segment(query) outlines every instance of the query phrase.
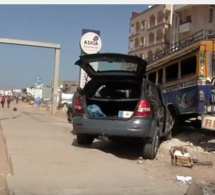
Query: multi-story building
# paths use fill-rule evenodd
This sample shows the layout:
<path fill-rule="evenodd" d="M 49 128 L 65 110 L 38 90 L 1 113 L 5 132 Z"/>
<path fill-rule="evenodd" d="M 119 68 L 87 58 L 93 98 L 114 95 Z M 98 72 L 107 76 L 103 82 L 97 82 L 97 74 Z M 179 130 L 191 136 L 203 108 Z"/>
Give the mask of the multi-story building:
<path fill-rule="evenodd" d="M 132 55 L 136 55 L 144 59 L 153 57 L 153 55 L 170 46 L 170 33 L 171 27 L 170 29 L 172 19 L 171 10 L 173 7 L 172 5 L 164 4 L 162 5 L 155 5 L 150 7 L 146 10 L 140 13 L 132 12 L 132 15 L 130 19 L 129 42 L 128 53 Z"/>
<path fill-rule="evenodd" d="M 174 5 L 173 8 L 173 21 L 172 25 L 171 42 L 174 43 L 184 39 L 197 32 L 203 30 L 214 31 L 215 29 L 215 5 L 194 5 L 183 4 L 179 5 Z"/>
<path fill-rule="evenodd" d="M 182 43 L 184 39 L 189 40 L 189 36 L 190 36 L 200 31 L 204 30 L 208 33 L 214 34 L 215 28 L 215 5 L 190 5 L 186 4 L 174 5 L 162 4 L 164 5 L 155 5 L 140 13 L 132 12 L 132 15 L 130 19 L 129 40 L 129 44 L 128 53 L 132 55 L 136 55 L 142 58 L 147 59 L 151 59 L 155 60 L 161 56 L 167 51 L 168 54 L 169 48 L 177 49 L 177 45 Z"/>

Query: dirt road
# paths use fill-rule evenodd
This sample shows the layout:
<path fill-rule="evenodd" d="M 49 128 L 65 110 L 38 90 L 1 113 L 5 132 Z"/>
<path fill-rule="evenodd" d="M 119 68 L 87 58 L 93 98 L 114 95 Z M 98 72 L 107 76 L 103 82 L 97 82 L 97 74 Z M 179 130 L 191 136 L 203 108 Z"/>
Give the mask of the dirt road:
<path fill-rule="evenodd" d="M 141 152 L 136 146 L 124 145 L 116 145 L 110 142 L 96 141 L 91 147 L 87 148 L 79 147 L 76 142 L 75 136 L 70 133 L 72 126 L 68 123 L 64 117 L 51 116 L 47 114 L 46 110 L 36 109 L 25 104 L 18 106 L 18 112 L 14 113 L 12 110 L 3 110 L 1 113 L 1 122 L 3 129 L 1 133 L 2 140 L 0 144 L 6 143 L 7 148 L 7 152 L 1 151 L 1 157 L 5 155 L 5 168 L 0 169 L 3 178 L 6 178 L 10 193 L 14 193 L 17 195 L 26 195 L 30 194 L 39 195 L 43 195 L 100 194 L 157 194 L 161 195 L 176 194 L 184 194 L 188 186 L 176 180 L 176 175 L 192 176 L 195 179 L 213 179 L 214 167 L 199 166 L 195 166 L 191 169 L 184 167 L 175 167 L 171 165 L 169 151 L 170 147 L 174 145 L 188 145 L 188 148 L 192 155 L 202 160 L 206 159 L 215 162 L 214 154 L 210 154 L 203 151 L 202 148 L 195 146 L 197 140 L 195 138 L 191 145 L 185 138 L 189 135 L 175 138 L 171 141 L 162 143 L 159 150 L 157 158 L 153 161 L 145 160 L 138 164 L 137 162 Z M 1 194 L 7 195 L 5 188 L 4 180 L 1 179 Z M 191 132 L 199 142 L 202 134 Z M 21 116 L 14 118 L 14 114 Z M 10 162 L 12 166 L 9 166 Z"/>

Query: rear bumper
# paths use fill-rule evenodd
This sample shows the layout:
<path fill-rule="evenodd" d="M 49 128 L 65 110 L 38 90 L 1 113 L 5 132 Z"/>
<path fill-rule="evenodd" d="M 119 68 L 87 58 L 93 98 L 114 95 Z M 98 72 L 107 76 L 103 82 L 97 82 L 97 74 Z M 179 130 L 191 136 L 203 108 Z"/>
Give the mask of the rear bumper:
<path fill-rule="evenodd" d="M 146 117 L 134 118 L 127 120 L 119 120 L 99 119 L 91 119 L 83 117 L 75 116 L 73 119 L 73 128 L 76 133 L 81 133 L 95 135 L 117 136 L 138 137 L 150 137 L 151 133 L 152 122 L 152 118 L 150 117 Z"/>

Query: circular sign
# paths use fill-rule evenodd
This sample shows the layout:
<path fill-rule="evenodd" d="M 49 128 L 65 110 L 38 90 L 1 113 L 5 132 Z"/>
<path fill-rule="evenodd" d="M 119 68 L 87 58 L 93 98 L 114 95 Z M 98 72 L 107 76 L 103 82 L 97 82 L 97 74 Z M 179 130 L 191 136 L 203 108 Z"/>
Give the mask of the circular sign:
<path fill-rule="evenodd" d="M 88 32 L 82 35 L 84 36 L 81 37 L 80 44 L 81 50 L 86 54 L 93 54 L 97 53 L 101 50 L 102 44 L 102 43 L 101 39 L 99 35 L 93 32 Z"/>
<path fill-rule="evenodd" d="M 42 78 L 40 76 L 36 76 L 35 79 L 35 83 L 38 84 L 42 84 L 43 82 Z"/>

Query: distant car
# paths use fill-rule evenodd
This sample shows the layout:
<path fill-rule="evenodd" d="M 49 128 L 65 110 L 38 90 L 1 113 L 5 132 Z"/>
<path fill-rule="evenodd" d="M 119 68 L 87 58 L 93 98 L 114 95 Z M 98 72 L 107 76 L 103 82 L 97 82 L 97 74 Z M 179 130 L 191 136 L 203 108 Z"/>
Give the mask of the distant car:
<path fill-rule="evenodd" d="M 76 99 L 75 104 L 75 112 L 73 118 L 73 127 L 77 137 L 77 143 L 80 145 L 91 145 L 94 139 L 100 136 L 104 136 L 111 140 L 119 140 L 124 138 L 135 139 L 141 143 L 143 148 L 143 153 L 142 154 L 145 159 L 155 159 L 159 145 L 160 138 L 162 137 L 171 138 L 171 128 L 174 122 L 168 109 L 164 102 L 160 89 L 151 82 L 145 79 L 144 78 L 147 62 L 144 60 L 136 56 L 112 53 L 102 53 L 98 54 L 92 54 L 80 56 L 80 58 L 75 64 L 80 66 L 88 75 L 92 79 L 84 86 L 81 97 Z"/>
<path fill-rule="evenodd" d="M 59 107 L 69 108 L 67 107 L 72 104 L 72 99 L 74 94 L 68 93 L 62 93 L 60 96 Z"/>

